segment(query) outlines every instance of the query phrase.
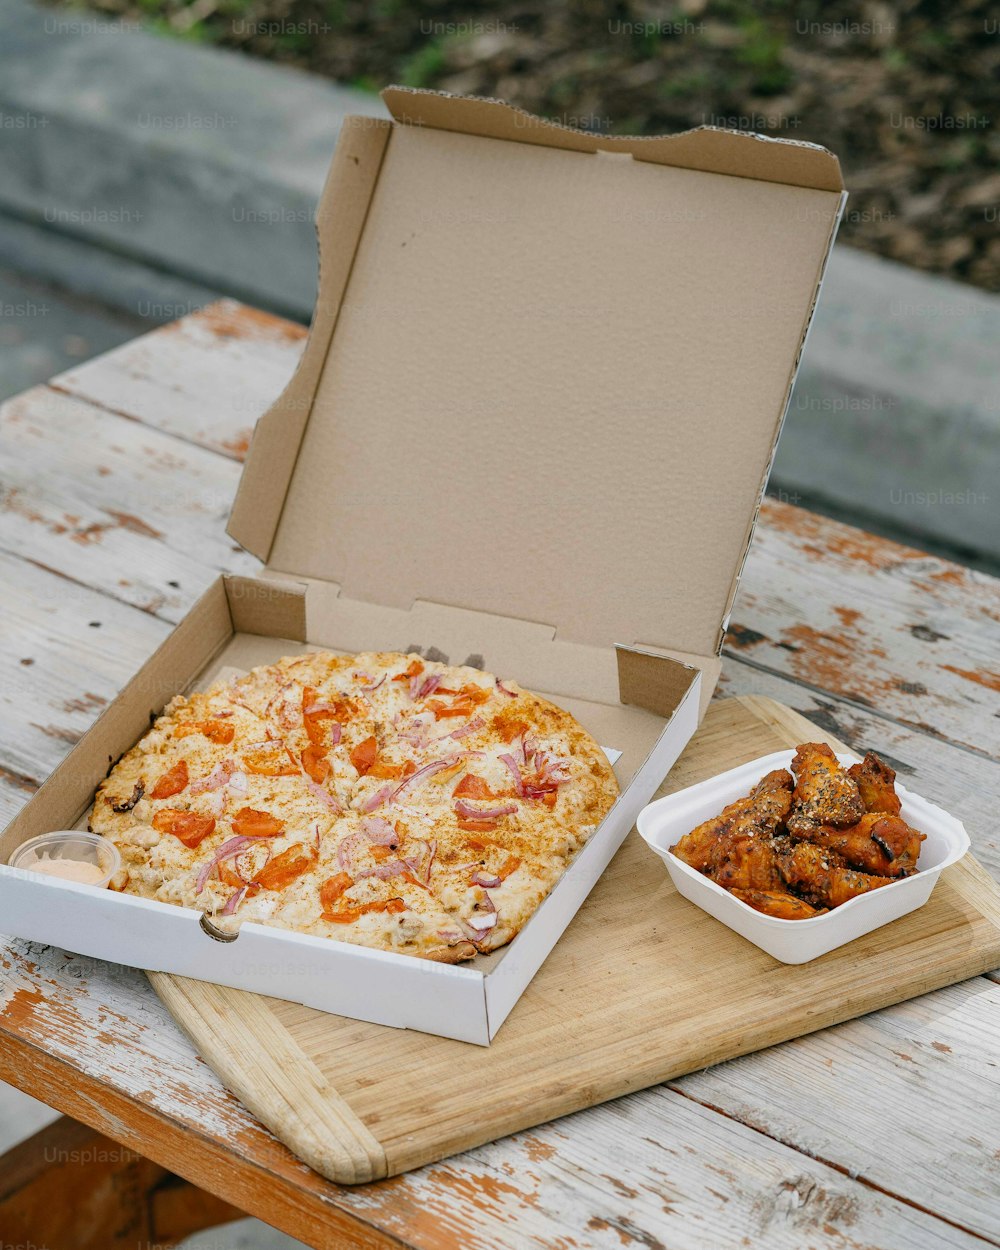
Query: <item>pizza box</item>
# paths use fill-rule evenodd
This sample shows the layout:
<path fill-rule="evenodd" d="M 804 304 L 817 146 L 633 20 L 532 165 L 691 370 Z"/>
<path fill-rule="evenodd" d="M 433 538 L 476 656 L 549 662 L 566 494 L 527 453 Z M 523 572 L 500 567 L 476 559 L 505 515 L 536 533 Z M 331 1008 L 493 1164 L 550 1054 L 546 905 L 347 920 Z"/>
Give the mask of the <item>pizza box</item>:
<path fill-rule="evenodd" d="M 319 206 L 320 284 L 311 332 L 296 374 L 256 428 L 231 518 L 230 534 L 265 563 L 259 577 L 221 576 L 116 698 L 0 838 L 0 927 L 4 932 L 135 966 L 256 991 L 343 1015 L 488 1045 L 693 733 L 718 678 L 722 639 L 844 198 L 837 158 L 819 147 L 707 127 L 660 139 L 590 135 L 530 116 L 503 103 L 392 88 L 383 95 L 393 119 L 347 119 Z M 204 685 L 222 668 L 246 668 L 310 646 L 345 651 L 399 649 L 484 667 L 543 693 L 572 712 L 603 745 L 617 750 L 621 797 L 570 869 L 510 946 L 454 967 L 246 923 L 228 943 L 213 938 L 199 912 L 35 875 L 5 866 L 28 837 L 84 823 L 96 785 L 175 693 Z"/>

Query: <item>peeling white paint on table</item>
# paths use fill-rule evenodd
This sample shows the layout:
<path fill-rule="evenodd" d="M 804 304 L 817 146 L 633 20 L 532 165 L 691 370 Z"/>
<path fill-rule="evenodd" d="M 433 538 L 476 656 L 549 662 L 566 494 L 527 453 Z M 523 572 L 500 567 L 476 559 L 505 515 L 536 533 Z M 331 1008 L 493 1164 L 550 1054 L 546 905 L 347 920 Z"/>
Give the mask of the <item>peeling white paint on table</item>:
<path fill-rule="evenodd" d="M 777 1247 L 968 1247 L 1000 1243 L 1000 978 L 980 978 L 496 1143 L 379 1185 L 338 1190 L 298 1163 L 228 1094 L 178 1030 L 140 973 L 23 942 L 0 938 L 0 1076 L 37 1093 L 42 1080 L 54 1105 L 316 1246 L 523 1247 Z M 235 549 L 223 530 L 251 425 L 289 376 L 304 342 L 300 328 L 228 302 L 146 336 L 10 401 L 0 418 L 0 614 L 4 680 L 0 692 L 0 817 L 8 820 L 220 569 L 251 570 L 257 562 Z M 884 747 L 906 783 L 947 805 L 966 821 L 980 861 L 1000 874 L 995 806 L 1000 787 L 1000 582 L 793 508 L 768 501 L 737 599 L 720 694 L 765 693 L 784 701 L 857 747 Z"/>

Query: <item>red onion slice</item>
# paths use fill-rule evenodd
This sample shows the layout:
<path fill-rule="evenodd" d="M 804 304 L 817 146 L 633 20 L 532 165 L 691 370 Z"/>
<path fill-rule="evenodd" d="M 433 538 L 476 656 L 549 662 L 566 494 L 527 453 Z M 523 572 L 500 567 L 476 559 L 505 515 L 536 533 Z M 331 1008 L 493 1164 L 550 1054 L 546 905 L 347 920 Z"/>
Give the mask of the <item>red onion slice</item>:
<path fill-rule="evenodd" d="M 217 864 L 223 860 L 239 853 L 259 839 L 246 835 L 239 835 L 229 839 L 218 847 L 211 859 L 204 864 L 199 872 L 196 883 L 196 894 L 200 893 L 204 887 L 210 874 Z"/>
<path fill-rule="evenodd" d="M 303 779 L 309 791 L 332 811 L 338 814 L 342 813 L 342 808 L 338 801 L 322 786 L 317 783 L 307 776 L 303 775 Z"/>
<path fill-rule="evenodd" d="M 518 693 L 512 690 L 508 689 L 502 680 L 496 678 L 495 685 L 497 690 L 509 697 L 514 698 L 518 698 Z"/>
<path fill-rule="evenodd" d="M 229 839 L 217 848 L 214 857 L 218 860 L 237 853 L 259 840 L 261 835 L 238 835 Z"/>
<path fill-rule="evenodd" d="M 479 906 L 485 910 L 473 912 L 467 921 L 468 925 L 480 935 L 497 924 L 498 917 L 495 905 L 488 894 L 484 893 L 483 899 L 479 901 Z"/>
<path fill-rule="evenodd" d="M 395 792 L 395 788 L 391 783 L 382 786 L 365 801 L 361 807 L 361 811 L 365 813 L 369 813 L 373 811 L 384 803 L 390 801 Z"/>
<path fill-rule="evenodd" d="M 498 819 L 506 815 L 515 814 L 518 810 L 517 805 L 513 803 L 491 808 L 476 808 L 463 799 L 458 799 L 455 804 L 455 811 L 462 818 L 473 820 L 489 820 Z"/>
<path fill-rule="evenodd" d="M 189 794 L 194 795 L 217 790 L 228 783 L 236 768 L 235 762 L 230 759 L 225 759 L 217 765 L 211 773 L 206 776 L 191 783 L 189 789 Z"/>
<path fill-rule="evenodd" d="M 390 846 L 398 842 L 398 836 L 392 825 L 384 818 L 380 816 L 368 816 L 361 821 L 361 827 L 369 839 L 373 844 Z"/>
<path fill-rule="evenodd" d="M 421 673 L 411 679 L 409 689 L 411 699 L 416 700 L 425 698 L 435 691 L 442 681 L 442 675 L 434 674 L 424 678 Z"/>
<path fill-rule="evenodd" d="M 500 761 L 504 763 L 512 776 L 516 793 L 523 798 L 524 792 L 524 785 L 519 766 L 513 755 L 505 753 L 499 756 Z"/>
<path fill-rule="evenodd" d="M 475 717 L 466 725 L 443 737 L 459 740 L 481 729 L 485 723 L 482 718 Z"/>
<path fill-rule="evenodd" d="M 540 781 L 554 781 L 559 783 L 568 779 L 570 762 L 549 752 L 536 749 L 534 762 Z"/>
<path fill-rule="evenodd" d="M 337 848 L 336 856 L 339 867 L 349 875 L 354 876 L 354 865 L 352 857 L 353 852 L 361 846 L 363 835 L 359 832 L 355 832 L 342 841 Z"/>
<path fill-rule="evenodd" d="M 453 766 L 461 757 L 457 754 L 441 760 L 434 761 L 422 767 L 403 780 L 395 789 L 392 795 L 393 800 L 409 786 L 421 780 L 425 779 L 446 768 Z"/>
<path fill-rule="evenodd" d="M 376 866 L 376 867 L 359 871 L 354 874 L 356 880 L 371 877 L 375 877 L 381 880 L 387 880 L 412 870 L 411 861 L 397 858 Z"/>
<path fill-rule="evenodd" d="M 532 800 L 538 800 L 543 798 L 547 795 L 556 792 L 558 788 L 557 783 L 546 783 L 542 784 L 526 783 L 524 793 L 525 797 Z"/>
<path fill-rule="evenodd" d="M 239 795 L 246 795 L 249 790 L 249 779 L 247 774 L 238 770 L 232 776 L 228 784 L 233 793 Z"/>
<path fill-rule="evenodd" d="M 227 901 L 222 911 L 223 915 L 232 915 L 246 894 L 249 887 L 245 886 L 234 893 Z"/>
<path fill-rule="evenodd" d="M 484 888 L 497 888 L 502 885 L 502 881 L 500 877 L 480 871 L 476 871 L 471 878 L 471 882 Z"/>

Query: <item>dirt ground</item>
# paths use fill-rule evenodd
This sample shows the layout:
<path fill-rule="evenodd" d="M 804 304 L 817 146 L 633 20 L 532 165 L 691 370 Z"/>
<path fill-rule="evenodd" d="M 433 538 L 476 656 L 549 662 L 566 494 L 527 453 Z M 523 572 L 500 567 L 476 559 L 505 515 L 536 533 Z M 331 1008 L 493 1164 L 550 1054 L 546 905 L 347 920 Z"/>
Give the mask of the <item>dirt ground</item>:
<path fill-rule="evenodd" d="M 144 21 L 167 34 L 223 45 L 374 90 L 392 82 L 502 98 L 570 125 L 603 132 L 654 134 L 707 123 L 822 143 L 840 154 L 851 196 L 840 238 L 863 249 L 992 290 L 1000 289 L 1000 137 L 993 118 L 1000 88 L 1000 8 L 979 0 L 842 4 L 680 0 L 676 5 L 609 4 L 586 0 L 503 0 L 493 5 L 371 0 L 89 0 L 89 7 Z"/>

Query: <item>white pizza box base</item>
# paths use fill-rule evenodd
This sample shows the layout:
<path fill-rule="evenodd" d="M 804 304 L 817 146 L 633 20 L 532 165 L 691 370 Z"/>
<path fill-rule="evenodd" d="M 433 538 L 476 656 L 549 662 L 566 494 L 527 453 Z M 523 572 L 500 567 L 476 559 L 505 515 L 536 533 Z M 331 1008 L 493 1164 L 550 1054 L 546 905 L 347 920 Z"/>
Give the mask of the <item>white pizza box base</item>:
<path fill-rule="evenodd" d="M 630 830 L 637 817 L 696 729 L 700 713 L 701 671 L 672 661 L 677 703 L 668 717 L 620 703 L 614 659 L 596 648 L 572 648 L 524 627 L 421 604 L 406 613 L 369 608 L 330 597 L 325 587 L 289 586 L 267 579 L 223 578 L 213 587 L 117 699 L 0 839 L 0 928 L 2 932 L 138 968 L 181 975 L 282 998 L 341 1015 L 488 1045 Z M 419 637 L 422 648 L 463 661 L 478 646 L 497 659 L 501 675 L 527 671 L 539 679 L 547 652 L 550 673 L 574 670 L 577 684 L 569 690 L 541 690 L 578 717 L 596 737 L 622 751 L 614 767 L 623 791 L 608 816 L 521 933 L 506 947 L 456 967 L 250 923 L 243 925 L 234 941 L 221 942 L 204 931 L 199 911 L 62 881 L 6 866 L 15 848 L 37 832 L 85 825 L 95 786 L 111 762 L 133 744 L 174 692 L 206 687 L 217 676 L 310 648 L 304 641 L 306 615 L 314 621 L 322 645 L 344 651 L 367 649 L 403 649 Z M 277 630 L 279 637 L 247 632 L 252 627 Z M 583 690 L 608 699 L 583 698 Z"/>
<path fill-rule="evenodd" d="M 823 148 L 708 128 L 655 139 L 583 134 L 501 104 L 396 88 L 384 93 L 393 120 L 346 118 L 317 215 L 321 282 L 309 338 L 293 379 L 256 427 L 230 521 L 232 537 L 266 564 L 261 577 L 218 579 L 0 837 L 0 863 L 31 835 L 77 825 L 108 767 L 137 741 L 175 693 L 195 688 L 216 666 L 251 667 L 307 645 L 348 652 L 413 649 L 511 677 L 569 710 L 598 741 L 620 749 L 621 797 L 579 858 L 512 945 L 454 968 L 251 925 L 225 945 L 206 935 L 195 912 L 0 870 L 0 930 L 112 960 L 236 985 L 361 1018 L 488 1044 L 694 730 L 719 675 L 721 644 L 844 199 L 838 162 Z"/>

